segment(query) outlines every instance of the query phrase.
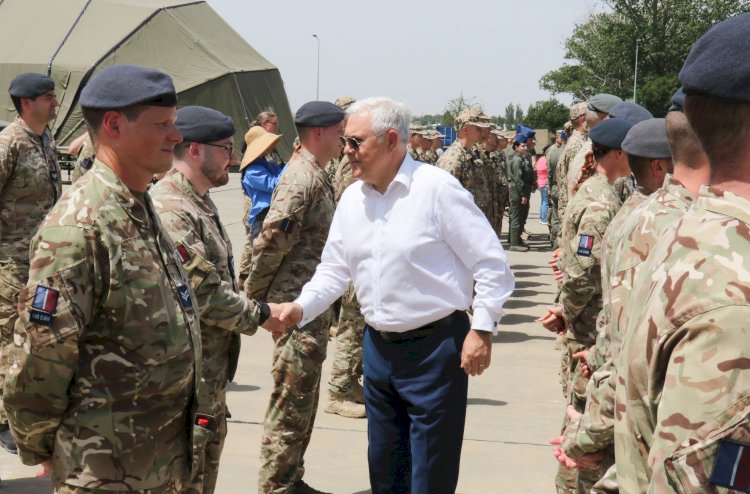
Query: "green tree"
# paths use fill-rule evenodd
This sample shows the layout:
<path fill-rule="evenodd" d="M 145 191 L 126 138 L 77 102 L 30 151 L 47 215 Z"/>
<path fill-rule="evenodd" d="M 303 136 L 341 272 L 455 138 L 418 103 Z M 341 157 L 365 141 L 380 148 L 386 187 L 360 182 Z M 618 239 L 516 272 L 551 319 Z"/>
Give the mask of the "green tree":
<path fill-rule="evenodd" d="M 443 125 L 452 125 L 457 115 L 464 109 L 476 106 L 475 97 L 465 98 L 462 92 L 458 97 L 450 100 L 447 104 L 444 110 L 443 121 Z M 450 117 L 449 122 L 446 122 L 446 118 L 449 114 Z"/>
<path fill-rule="evenodd" d="M 599 92 L 607 92 L 632 101 L 635 72 L 636 47 L 638 52 L 638 65 L 636 101 L 658 116 L 663 116 L 669 106 L 670 97 L 679 86 L 677 75 L 693 43 L 711 26 L 725 19 L 750 10 L 750 0 L 598 0 L 608 8 L 606 12 L 592 13 L 584 23 L 575 26 L 572 35 L 565 41 L 566 61 L 561 67 L 546 74 L 540 79 L 540 87 L 555 93 L 569 93 L 577 100 L 584 100 Z"/>
<path fill-rule="evenodd" d="M 554 97 L 546 100 L 536 102 L 529 107 L 525 120 L 525 123 L 530 127 L 537 129 L 546 129 L 552 131 L 562 128 L 563 124 L 568 120 L 569 114 L 569 109 Z"/>

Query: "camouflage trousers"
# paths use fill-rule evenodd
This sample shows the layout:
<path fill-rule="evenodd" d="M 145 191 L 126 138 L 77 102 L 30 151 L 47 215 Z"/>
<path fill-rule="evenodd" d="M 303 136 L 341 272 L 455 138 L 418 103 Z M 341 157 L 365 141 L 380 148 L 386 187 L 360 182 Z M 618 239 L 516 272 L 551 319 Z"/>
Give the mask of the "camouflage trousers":
<path fill-rule="evenodd" d="M 302 328 L 296 328 L 277 339 L 273 357 L 272 375 L 274 384 L 265 418 L 261 444 L 261 461 L 258 494 L 276 494 L 289 493 L 292 486 L 304 476 L 304 454 L 309 444 L 318 406 L 322 365 L 326 355 L 330 323 L 330 315 L 325 313 Z"/>
<path fill-rule="evenodd" d="M 218 477 L 220 458 L 227 434 L 226 411 L 226 390 L 222 390 L 217 398 L 216 403 L 216 412 L 214 416 L 217 426 L 216 432 L 212 434 L 206 447 L 202 464 L 192 473 L 192 477 L 182 492 L 189 494 L 212 494 L 215 490 Z"/>
<path fill-rule="evenodd" d="M 550 206 L 548 209 L 547 219 L 551 242 L 553 249 L 557 249 L 559 246 L 558 238 L 560 234 L 560 220 L 558 215 L 557 200 L 550 197 L 549 200 Z"/>
<path fill-rule="evenodd" d="M 337 398 L 346 399 L 351 398 L 351 390 L 362 374 L 362 358 L 364 329 L 365 323 L 360 311 L 360 306 L 354 293 L 353 285 L 349 286 L 347 293 L 343 296 L 342 301 L 336 337 L 337 343 L 329 384 L 329 394 Z"/>
<path fill-rule="evenodd" d="M 497 199 L 496 212 L 493 224 L 494 229 L 498 237 L 501 236 L 503 220 L 506 206 L 508 202 L 509 193 L 509 189 L 507 185 L 500 185 L 497 190 Z"/>
<path fill-rule="evenodd" d="M 565 395 L 566 410 L 568 404 L 573 406 L 577 412 L 584 413 L 586 400 L 586 392 L 588 379 L 583 376 L 579 359 L 573 359 L 572 355 L 589 347 L 575 340 L 566 338 L 562 349 L 561 368 L 561 379 Z M 604 475 L 615 459 L 611 454 L 611 460 L 605 460 L 596 469 L 579 471 L 559 465 L 557 474 L 555 478 L 556 489 L 558 494 L 589 494 L 594 486 Z M 569 422 L 567 409 L 564 414 L 561 432 L 563 434 Z"/>
<path fill-rule="evenodd" d="M 240 290 L 244 290 L 245 280 L 249 277 L 252 255 L 252 241 L 250 233 L 250 228 L 248 224 L 248 220 L 252 202 L 247 196 L 243 194 L 243 223 L 245 228 L 246 238 L 240 260 L 238 271 L 238 285 Z"/>
<path fill-rule="evenodd" d="M 173 479 L 170 482 L 163 486 L 151 489 L 136 491 L 127 491 L 140 494 L 181 494 L 183 491 L 181 479 Z M 110 494 L 116 491 L 108 490 L 83 488 L 66 484 L 63 484 L 55 486 L 54 491 L 55 494 Z"/>
<path fill-rule="evenodd" d="M 13 341 L 14 326 L 18 318 L 17 302 L 19 293 L 29 275 L 24 271 L 19 269 L 13 263 L 0 265 L 0 424 L 8 424 L 8 419 L 2 401 L 2 396 L 6 373 L 11 363 L 11 352 Z"/>

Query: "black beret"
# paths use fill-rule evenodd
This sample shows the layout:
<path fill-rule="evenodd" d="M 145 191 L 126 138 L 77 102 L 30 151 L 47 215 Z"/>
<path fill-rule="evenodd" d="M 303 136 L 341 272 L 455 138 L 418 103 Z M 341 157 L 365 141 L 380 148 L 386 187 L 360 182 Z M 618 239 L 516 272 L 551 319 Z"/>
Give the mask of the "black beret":
<path fill-rule="evenodd" d="M 608 117 L 613 118 L 617 118 L 627 120 L 633 124 L 653 118 L 653 115 L 645 108 L 637 104 L 629 102 L 621 102 L 612 107 Z"/>
<path fill-rule="evenodd" d="M 325 101 L 311 101 L 301 106 L 298 110 L 295 116 L 295 124 L 299 126 L 308 127 L 328 127 L 337 124 L 343 120 L 345 116 L 345 112 L 339 107 L 333 103 Z"/>
<path fill-rule="evenodd" d="M 604 113 L 610 113 L 611 108 L 622 101 L 622 99 L 614 95 L 603 93 L 592 96 L 588 101 L 587 106 L 589 110 Z"/>
<path fill-rule="evenodd" d="M 85 108 L 106 110 L 124 108 L 137 105 L 142 105 L 172 107 L 176 106 L 177 96 L 171 77 L 166 74 L 155 69 L 126 64 L 109 66 L 92 77 L 81 92 L 80 105 Z"/>
<path fill-rule="evenodd" d="M 233 136 L 235 132 L 235 128 L 232 118 L 216 110 L 200 106 L 187 106 L 177 111 L 175 124 L 183 137 L 183 141 L 188 142 L 208 143 L 221 140 Z"/>
<path fill-rule="evenodd" d="M 675 111 L 683 111 L 684 105 L 685 94 L 682 87 L 676 91 L 671 100 L 672 104 L 668 110 L 668 112 Z"/>
<path fill-rule="evenodd" d="M 633 124 L 629 121 L 624 119 L 612 119 L 611 118 L 603 121 L 598 124 L 590 131 L 589 136 L 593 142 L 612 149 L 621 149 L 622 143 Z"/>
<path fill-rule="evenodd" d="M 36 73 L 24 73 L 15 77 L 11 82 L 9 89 L 9 94 L 14 97 L 21 98 L 34 98 L 55 89 L 55 84 L 52 79 L 44 75 Z"/>
<path fill-rule="evenodd" d="M 679 78 L 687 95 L 699 93 L 750 103 L 750 13 L 745 13 L 726 20 L 714 26 L 695 42 L 680 71 Z"/>
<path fill-rule="evenodd" d="M 671 152 L 668 145 L 666 130 L 666 121 L 662 118 L 652 118 L 634 124 L 627 134 L 622 143 L 622 150 L 628 154 L 640 157 L 654 159 L 665 158 L 671 158 Z"/>

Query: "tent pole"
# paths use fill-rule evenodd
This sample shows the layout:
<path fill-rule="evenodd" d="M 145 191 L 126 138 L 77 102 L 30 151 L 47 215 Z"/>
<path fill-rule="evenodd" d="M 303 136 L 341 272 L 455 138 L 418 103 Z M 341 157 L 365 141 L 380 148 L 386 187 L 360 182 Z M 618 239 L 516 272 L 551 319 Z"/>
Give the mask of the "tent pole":
<path fill-rule="evenodd" d="M 53 62 L 56 57 L 69 37 L 84 13 L 88 7 L 92 0 L 87 0 L 85 4 L 74 21 L 64 37 L 49 60 L 47 67 L 46 75 L 50 77 Z M 0 0 L 0 4 L 3 2 Z"/>
<path fill-rule="evenodd" d="M 238 82 L 236 72 L 232 72 L 232 74 L 242 105 L 243 111 L 245 115 L 245 119 L 247 124 L 248 124 L 248 128 L 250 127 L 250 123 L 251 121 L 247 111 L 247 107 L 246 106 L 245 101 L 242 95 L 241 89 Z"/>

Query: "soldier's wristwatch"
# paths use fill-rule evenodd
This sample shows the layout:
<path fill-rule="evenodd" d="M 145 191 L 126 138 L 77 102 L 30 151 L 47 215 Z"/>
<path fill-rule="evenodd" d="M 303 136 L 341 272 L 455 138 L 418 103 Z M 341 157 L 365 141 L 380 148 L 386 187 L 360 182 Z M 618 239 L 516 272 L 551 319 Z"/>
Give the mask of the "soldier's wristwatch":
<path fill-rule="evenodd" d="M 265 303 L 261 303 L 260 308 L 260 312 L 259 325 L 261 325 L 270 317 L 271 313 L 270 307 Z"/>

